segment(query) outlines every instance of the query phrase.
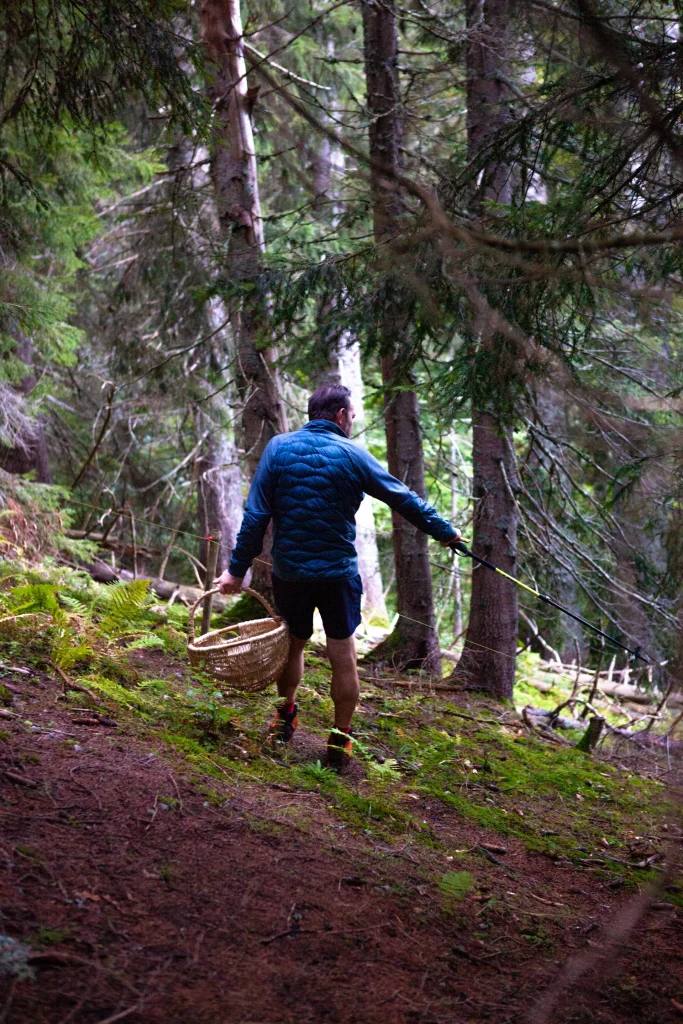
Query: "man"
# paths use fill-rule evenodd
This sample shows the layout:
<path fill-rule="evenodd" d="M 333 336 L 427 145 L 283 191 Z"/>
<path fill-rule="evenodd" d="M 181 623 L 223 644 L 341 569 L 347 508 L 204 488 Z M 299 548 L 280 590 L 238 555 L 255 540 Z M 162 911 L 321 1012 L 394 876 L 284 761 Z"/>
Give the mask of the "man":
<path fill-rule="evenodd" d="M 301 430 L 270 439 L 252 482 L 241 527 L 228 569 L 216 581 L 224 595 L 238 593 L 253 559 L 260 554 L 268 523 L 273 520 L 272 579 L 276 607 L 290 629 L 289 657 L 277 687 L 282 701 L 270 730 L 274 742 L 290 743 L 297 725 L 296 691 L 304 673 L 303 650 L 313 631 L 313 613 L 317 606 L 322 618 L 332 670 L 331 695 L 335 706 L 334 727 L 327 744 L 326 764 L 340 773 L 350 757 L 352 742 L 351 724 L 359 693 L 354 633 L 361 621 L 362 582 L 358 572 L 355 515 L 365 492 L 387 504 L 412 524 L 447 546 L 460 537 L 459 531 L 437 514 L 436 510 L 389 473 L 369 453 L 349 440 L 355 414 L 349 389 L 340 385 L 324 385 L 316 390 L 308 402 L 309 421 Z"/>

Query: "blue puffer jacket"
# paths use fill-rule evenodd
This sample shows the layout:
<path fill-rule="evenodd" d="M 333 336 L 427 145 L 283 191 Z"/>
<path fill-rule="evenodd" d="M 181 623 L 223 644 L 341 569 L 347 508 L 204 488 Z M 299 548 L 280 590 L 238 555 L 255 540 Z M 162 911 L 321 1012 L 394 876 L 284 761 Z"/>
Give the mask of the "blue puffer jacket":
<path fill-rule="evenodd" d="M 268 443 L 253 479 L 229 569 L 232 575 L 241 578 L 261 551 L 264 535 L 271 517 L 274 525 L 272 556 L 273 571 L 280 579 L 296 581 L 336 581 L 354 577 L 358 572 L 355 515 L 365 492 L 384 502 L 419 529 L 440 541 L 454 538 L 458 533 L 435 509 L 386 471 L 372 455 L 351 441 L 337 425 L 327 420 L 313 420 L 296 432 L 276 436 Z"/>

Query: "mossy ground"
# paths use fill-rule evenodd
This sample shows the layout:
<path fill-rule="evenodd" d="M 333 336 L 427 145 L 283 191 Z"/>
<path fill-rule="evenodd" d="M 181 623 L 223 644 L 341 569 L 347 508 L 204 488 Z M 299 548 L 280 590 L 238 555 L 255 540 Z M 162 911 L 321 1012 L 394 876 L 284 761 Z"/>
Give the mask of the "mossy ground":
<path fill-rule="evenodd" d="M 663 784 L 618 766 L 608 757 L 588 756 L 572 746 L 554 746 L 530 733 L 513 707 L 472 697 L 410 692 L 364 681 L 356 717 L 355 770 L 347 780 L 324 770 L 315 756 L 316 736 L 321 748 L 333 716 L 328 663 L 319 650 L 308 650 L 305 677 L 298 696 L 300 725 L 312 741 L 313 754 L 269 750 L 264 743 L 275 700 L 273 692 L 247 696 L 226 692 L 219 681 L 190 667 L 184 655 L 187 611 L 176 606 L 170 610 L 136 599 L 128 610 L 113 609 L 102 596 L 103 589 L 79 574 L 49 569 L 5 573 L 4 604 L 11 610 L 13 593 L 19 595 L 22 610 L 57 609 L 58 642 L 63 644 L 65 629 L 72 631 L 71 642 L 79 653 L 61 679 L 67 702 L 115 717 L 123 716 L 136 731 L 158 737 L 199 774 L 323 792 L 329 808 L 346 826 L 382 841 L 397 843 L 404 835 L 436 850 L 441 842 L 428 821 L 411 807 L 417 797 L 504 837 L 514 837 L 531 850 L 577 864 L 594 860 L 601 871 L 632 886 L 642 882 L 652 868 L 635 836 L 652 835 L 660 823 L 675 814 Z M 520 659 L 517 701 L 550 708 L 566 697 L 571 681 L 559 675 L 551 692 L 540 693 L 528 683 L 539 659 L 529 655 Z M 49 666 L 50 628 L 31 633 L 31 644 L 12 636 L 3 644 L 7 657 Z M 112 635 L 111 623 L 119 626 L 124 639 Z M 0 697 L 6 703 L 12 692 L 1 686 Z"/>
<path fill-rule="evenodd" d="M 47 777 L 53 760 L 56 774 L 68 778 L 78 764 L 108 766 L 94 791 L 95 774 L 75 794 L 96 807 L 72 811 L 55 826 L 63 842 L 93 843 L 87 826 L 101 797 L 127 821 L 149 853 L 141 885 L 189 886 L 194 876 L 176 857 L 176 839 L 195 827 L 209 831 L 201 855 L 211 864 L 225 828 L 247 830 L 256 851 L 281 874 L 282 887 L 298 884 L 288 866 L 299 849 L 321 874 L 318 902 L 360 908 L 360 897 L 345 902 L 344 892 L 362 891 L 366 904 L 385 898 L 425 938 L 443 937 L 443 955 L 454 959 L 444 977 L 461 980 L 461 963 L 486 971 L 513 971 L 520 956 L 531 973 L 537 956 L 551 972 L 555 959 L 595 903 L 623 899 L 652 879 L 661 879 L 667 827 L 675 832 L 675 807 L 653 771 L 640 775 L 609 756 L 594 756 L 543 741 L 526 726 L 514 706 L 461 694 L 409 690 L 388 680 L 364 681 L 356 721 L 356 755 L 350 773 L 339 778 L 319 764 L 332 719 L 329 666 L 321 650 L 311 646 L 298 699 L 300 728 L 292 748 L 275 751 L 264 743 L 276 700 L 273 691 L 251 696 L 228 693 L 217 680 L 190 667 L 184 655 L 186 610 L 131 602 L 123 592 L 114 608 L 93 584 L 67 577 L 62 590 L 55 588 L 52 619 L 24 642 L 14 634 L 0 641 L 0 683 L 8 685 L 7 737 L 13 745 L 12 771 Z M 49 843 L 30 836 L 15 843 L 16 857 L 38 872 L 33 848 L 53 871 Z M 559 678 L 556 693 L 540 695 L 520 679 L 522 702 L 557 704 L 567 692 Z M 59 944 L 60 920 L 39 915 L 30 935 Z M 54 735 L 55 753 L 36 763 L 39 736 Z M 89 743 L 80 720 L 105 721 L 97 742 Z M 140 764 L 121 804 L 115 780 Z M 683 908 L 682 890 L 667 878 L 666 902 Z M 31 585 L 15 579 L 0 595 L 6 611 L 13 607 L 13 587 Z M 51 604 L 49 592 L 22 593 L 23 603 Z M 162 820 L 169 831 L 167 846 L 154 844 L 154 831 Z M 89 907 L 97 895 L 94 882 L 75 896 Z M 244 854 L 243 872 L 250 871 L 245 845 L 236 839 L 230 856 Z M 121 623 L 118 635 L 101 627 L 116 613 Z M 193 898 L 211 901 L 215 893 L 203 883 Z M 186 862 L 200 847 L 188 832 Z M 151 791 L 146 780 L 150 762 L 157 765 Z M 383 1013 L 388 992 L 378 997 L 377 1014 Z M 31 670 L 16 678 L 7 666 Z M 46 572 L 52 586 L 59 570 Z M 246 886 L 258 887 L 260 874 Z"/>

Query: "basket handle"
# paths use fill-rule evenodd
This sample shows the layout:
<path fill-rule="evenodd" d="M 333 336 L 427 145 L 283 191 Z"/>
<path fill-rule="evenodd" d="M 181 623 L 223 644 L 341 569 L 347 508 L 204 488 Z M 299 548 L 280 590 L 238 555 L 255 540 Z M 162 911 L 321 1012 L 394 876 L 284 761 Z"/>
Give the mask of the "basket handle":
<path fill-rule="evenodd" d="M 190 643 L 194 643 L 195 635 L 194 621 L 196 612 L 200 604 L 208 597 L 220 592 L 220 586 L 204 592 L 193 605 L 189 613 L 188 624 L 188 639 Z M 258 599 L 267 611 L 270 617 L 279 622 L 281 619 L 262 595 L 252 588 L 245 587 L 239 592 L 248 594 L 253 597 Z"/>

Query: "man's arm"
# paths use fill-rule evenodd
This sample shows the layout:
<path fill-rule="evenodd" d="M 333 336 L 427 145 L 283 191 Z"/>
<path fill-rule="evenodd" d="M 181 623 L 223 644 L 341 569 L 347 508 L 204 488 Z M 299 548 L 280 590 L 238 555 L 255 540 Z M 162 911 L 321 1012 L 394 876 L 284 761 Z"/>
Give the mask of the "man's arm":
<path fill-rule="evenodd" d="M 272 515 L 273 490 L 271 441 L 269 442 L 262 456 L 252 481 L 244 511 L 242 523 L 232 554 L 229 567 L 215 582 L 224 594 L 238 593 L 241 588 L 242 581 L 253 561 L 261 552 L 266 531 Z"/>
<path fill-rule="evenodd" d="M 439 515 L 435 508 L 429 504 L 399 480 L 386 471 L 372 455 L 363 450 L 363 489 L 372 496 L 385 503 L 418 529 L 446 545 L 460 537 L 460 531 Z"/>

